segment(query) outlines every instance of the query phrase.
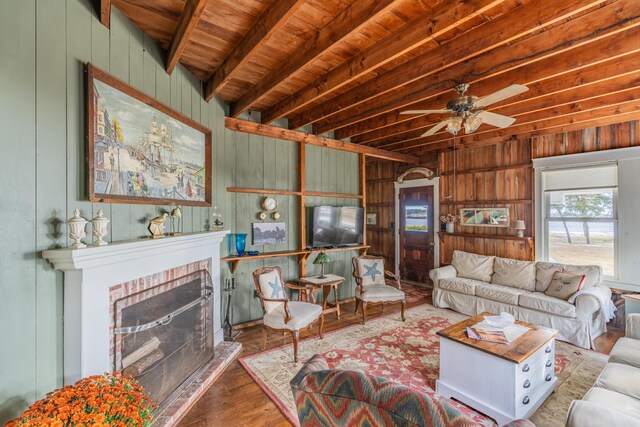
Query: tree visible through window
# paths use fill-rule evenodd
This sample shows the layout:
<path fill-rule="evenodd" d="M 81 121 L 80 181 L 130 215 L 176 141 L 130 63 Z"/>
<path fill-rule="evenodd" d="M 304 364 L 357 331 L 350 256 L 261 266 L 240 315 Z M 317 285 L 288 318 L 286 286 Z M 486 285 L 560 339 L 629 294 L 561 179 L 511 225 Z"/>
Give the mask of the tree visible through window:
<path fill-rule="evenodd" d="M 549 261 L 573 264 L 595 264 L 603 266 L 604 275 L 615 276 L 615 254 L 616 214 L 615 191 L 611 188 L 591 189 L 552 191 L 547 192 L 548 198 L 547 223 L 548 257 Z"/>

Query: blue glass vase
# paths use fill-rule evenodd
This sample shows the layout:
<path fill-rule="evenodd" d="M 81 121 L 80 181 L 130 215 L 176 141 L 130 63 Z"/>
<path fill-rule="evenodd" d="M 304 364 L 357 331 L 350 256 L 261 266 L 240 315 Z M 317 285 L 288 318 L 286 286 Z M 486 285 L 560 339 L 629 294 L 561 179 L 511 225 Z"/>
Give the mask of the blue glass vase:
<path fill-rule="evenodd" d="M 237 234 L 235 235 L 236 239 L 236 249 L 238 256 L 244 256 L 246 247 L 246 240 L 247 234 Z"/>

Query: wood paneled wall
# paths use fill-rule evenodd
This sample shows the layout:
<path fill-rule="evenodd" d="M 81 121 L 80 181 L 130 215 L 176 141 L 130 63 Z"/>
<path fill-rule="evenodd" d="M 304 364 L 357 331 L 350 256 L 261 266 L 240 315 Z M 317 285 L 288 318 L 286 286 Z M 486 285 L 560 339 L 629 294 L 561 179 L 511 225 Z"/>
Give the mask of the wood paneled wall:
<path fill-rule="evenodd" d="M 63 275 L 41 259 L 41 250 L 68 246 L 64 222 L 75 208 L 80 208 L 84 217 L 91 218 L 101 209 L 111 220 L 109 242 L 146 236 L 146 220 L 171 207 L 163 206 L 93 203 L 87 201 L 85 185 L 85 62 L 91 62 L 211 129 L 213 133 L 213 203 L 221 208 L 226 227 L 234 232 L 248 233 L 251 242 L 251 223 L 257 221 L 262 195 L 226 192 L 227 187 L 297 189 L 298 143 L 229 131 L 224 127 L 225 105 L 216 99 L 208 103 L 202 101 L 201 84 L 185 67 L 178 66 L 170 76 L 165 72 L 163 53 L 153 41 L 114 8 L 111 17 L 111 32 L 100 23 L 90 1 L 86 0 L 2 1 L 0 20 L 0 119 L 1 138 L 0 175 L 3 190 L 0 208 L 0 235 L 5 243 L 0 248 L 0 334 L 0 425 L 19 414 L 27 405 L 62 384 L 63 320 Z M 317 192 L 359 192 L 357 155 L 321 148 L 307 149 L 307 180 Z M 252 270 L 267 265 L 281 265 L 287 279 L 297 278 L 299 271 L 296 257 L 241 262 L 236 275 L 235 322 L 257 319 L 262 315 L 259 303 L 253 296 Z M 249 247 L 262 251 L 298 248 L 298 201 L 296 197 L 279 196 L 281 220 L 287 223 L 287 245 Z M 183 211 L 184 232 L 204 231 L 210 226 L 210 209 L 185 207 Z M 337 254 L 328 271 L 350 278 L 350 258 L 356 251 Z M 352 296 L 354 287 L 349 278 L 340 290 L 343 297 Z M 311 203 L 336 204 L 350 202 L 339 200 L 311 200 Z M 222 279 L 231 275 L 226 265 L 221 265 Z M 255 114 L 245 118 L 259 121 Z M 227 253 L 226 240 L 221 251 Z M 317 267 L 310 264 L 310 274 Z"/>
<path fill-rule="evenodd" d="M 631 121 L 622 123 L 544 136 L 536 137 L 531 140 L 532 154 L 532 158 L 539 158 L 596 151 L 636 146 L 640 145 L 640 121 Z"/>
<path fill-rule="evenodd" d="M 533 198 L 533 175 L 531 165 L 529 140 L 524 140 L 494 145 L 443 152 L 439 157 L 440 173 L 440 212 L 442 216 L 448 213 L 459 214 L 461 208 L 503 207 L 510 210 L 510 226 L 517 220 L 524 220 L 527 228 L 524 232 L 525 236 L 532 236 L 533 220 L 532 202 Z M 454 249 L 459 249 L 481 254 L 494 255 L 519 259 L 533 259 L 533 248 L 527 241 L 503 239 L 516 234 L 512 228 L 496 227 L 465 226 L 456 223 L 454 235 L 441 234 L 440 263 L 449 263 Z M 496 239 L 489 237 L 496 235 L 504 238 Z"/>
<path fill-rule="evenodd" d="M 513 240 L 502 238 L 515 235 L 515 231 L 510 228 L 467 227 L 457 226 L 455 234 L 442 234 L 440 263 L 449 263 L 454 249 L 518 259 L 533 259 L 535 255 L 533 250 L 535 234 L 533 227 L 534 218 L 532 158 L 537 158 L 620 148 L 640 145 L 640 122 L 634 121 L 519 140 L 493 145 L 459 149 L 440 153 L 437 167 L 428 159 L 424 159 L 426 166 L 438 171 L 440 178 L 440 214 L 458 213 L 461 207 L 509 207 L 512 226 L 516 219 L 523 219 L 526 225 L 525 236 L 532 236 L 532 240 Z M 367 193 L 370 201 L 368 212 L 377 212 L 379 225 L 368 229 L 369 242 L 372 246 L 370 252 L 382 255 L 389 263 L 394 261 L 395 243 L 392 225 L 394 218 L 394 200 L 393 183 L 402 171 L 394 163 L 374 161 L 367 164 Z M 456 166 L 454 175 L 454 156 Z"/>

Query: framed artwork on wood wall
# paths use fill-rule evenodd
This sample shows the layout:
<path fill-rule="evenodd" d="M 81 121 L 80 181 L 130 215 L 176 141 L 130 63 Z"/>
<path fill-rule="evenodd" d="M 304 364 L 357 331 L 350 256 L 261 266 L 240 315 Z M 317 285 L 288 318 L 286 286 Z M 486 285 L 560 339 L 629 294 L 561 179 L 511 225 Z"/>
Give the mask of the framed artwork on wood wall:
<path fill-rule="evenodd" d="M 509 208 L 460 208 L 460 224 L 466 226 L 502 227 L 509 227 Z"/>
<path fill-rule="evenodd" d="M 212 151 L 211 130 L 89 63 L 87 67 L 87 131 L 88 135 L 87 160 L 89 200 L 98 202 L 152 204 L 179 204 L 183 206 L 211 206 L 212 172 Z"/>

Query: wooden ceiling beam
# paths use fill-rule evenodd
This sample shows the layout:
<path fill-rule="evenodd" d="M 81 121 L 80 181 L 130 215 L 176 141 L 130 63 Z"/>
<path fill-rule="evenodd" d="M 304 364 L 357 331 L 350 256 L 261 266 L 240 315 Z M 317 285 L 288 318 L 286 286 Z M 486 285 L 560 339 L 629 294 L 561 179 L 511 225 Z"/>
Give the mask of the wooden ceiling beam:
<path fill-rule="evenodd" d="M 470 142 L 484 139 L 486 134 L 499 135 L 510 135 L 522 129 L 526 129 L 530 126 L 557 126 L 564 123 L 570 123 L 574 116 L 590 111 L 596 111 L 618 106 L 623 107 L 640 99 L 640 84 L 615 93 L 597 96 L 587 99 L 553 107 L 546 109 L 521 115 L 516 123 L 506 129 L 501 129 L 485 125 L 472 134 L 459 136 L 459 140 L 463 142 Z M 434 143 L 449 141 L 452 135 L 445 131 L 428 137 L 418 137 L 413 140 L 390 146 L 385 145 L 385 149 L 390 149 L 402 151 L 411 150 Z"/>
<path fill-rule="evenodd" d="M 436 39 L 447 32 L 484 13 L 488 10 L 504 2 L 506 0 L 471 0 L 463 2 L 459 2 L 454 5 L 448 2 L 441 2 L 426 16 L 419 16 L 408 22 L 400 29 L 392 33 L 380 41 L 355 55 L 345 62 L 266 110 L 262 111 L 262 123 L 269 123 L 279 118 L 286 117 L 291 113 L 321 98 L 358 79 L 369 72 L 390 62 L 427 43 L 432 42 L 438 43 Z"/>
<path fill-rule="evenodd" d="M 599 0 L 572 0 L 559 3 L 554 0 L 534 0 L 529 3 L 519 6 L 495 19 L 442 44 L 439 48 L 429 51 L 393 68 L 387 72 L 311 109 L 303 111 L 290 117 L 290 127 L 294 128 L 315 122 L 314 131 L 320 133 L 342 127 L 357 122 L 360 118 L 349 119 L 352 115 L 350 110 L 359 105 L 370 106 L 376 104 L 376 98 L 396 89 L 411 91 L 417 86 L 428 76 L 436 75 L 447 68 L 456 65 L 546 27 L 603 2 Z M 446 88 L 454 87 L 454 82 L 446 82 Z M 459 74 L 455 80 L 461 80 L 463 76 Z"/>
<path fill-rule="evenodd" d="M 413 83 L 410 87 L 403 87 L 386 93 L 367 103 L 357 105 L 341 114 L 328 119 L 330 126 L 323 125 L 327 120 L 318 123 L 315 129 L 319 132 L 325 132 L 327 127 L 342 127 L 371 117 L 373 111 L 375 115 L 383 114 L 444 93 L 453 86 L 452 81 L 461 80 L 472 84 L 469 94 L 480 95 L 489 94 L 478 92 L 473 83 L 487 79 L 493 76 L 508 75 L 510 79 L 512 70 L 544 61 L 552 57 L 562 57 L 585 45 L 598 42 L 602 39 L 613 36 L 630 28 L 640 25 L 640 10 L 618 2 L 588 13 L 545 31 L 527 37 L 509 45 L 499 47 L 474 58 Z M 532 82 L 534 78 L 527 77 L 517 83 Z M 603 22 L 603 27 L 596 27 L 599 22 Z M 450 90 L 449 95 L 456 96 Z M 437 108 L 444 108 L 443 103 Z"/>
<path fill-rule="evenodd" d="M 166 67 L 166 73 L 171 74 L 178 63 L 190 39 L 192 34 L 196 27 L 208 0 L 187 0 L 185 4 L 173 35 L 168 49 Z"/>
<path fill-rule="evenodd" d="M 467 81 L 472 84 L 469 93 L 479 96 L 487 95 L 514 83 L 524 84 L 530 86 L 539 81 L 547 79 L 552 80 L 563 74 L 572 73 L 601 64 L 605 64 L 609 61 L 639 51 L 640 47 L 640 33 L 637 20 L 634 27 L 624 32 L 617 32 L 604 39 L 599 39 L 589 44 L 582 43 L 568 52 L 563 50 L 561 55 L 550 56 L 538 61 L 523 61 L 518 63 L 519 67 L 505 73 L 481 75 L 479 79 Z M 369 118 L 336 130 L 336 137 L 341 139 L 412 119 L 411 115 L 400 115 L 401 111 L 409 109 L 442 108 L 448 100 L 455 96 L 452 91 L 427 89 L 416 90 L 405 97 L 388 104 L 389 108 L 376 104 L 376 110 L 371 112 Z M 490 69 L 493 62 L 491 58 L 485 58 L 485 62 L 475 63 L 479 70 Z M 516 100 L 534 96 L 531 92 L 526 93 L 504 102 L 512 103 Z M 620 74 L 610 62 L 608 72 L 615 76 Z M 449 69 L 441 74 L 444 78 L 449 75 Z M 608 77 L 601 72 L 599 79 Z"/>
<path fill-rule="evenodd" d="M 626 90 L 640 84 L 640 64 L 637 58 L 629 57 L 634 66 L 635 71 L 611 78 L 607 77 L 601 79 L 596 82 L 587 82 L 580 85 L 575 85 L 576 77 L 571 75 L 556 79 L 553 83 L 556 88 L 561 81 L 565 83 L 559 91 L 550 91 L 546 84 L 552 83 L 545 80 L 533 84 L 528 93 L 529 97 L 519 96 L 516 102 L 487 110 L 496 113 L 516 118 L 518 123 L 522 115 L 563 105 L 575 103 L 597 97 Z M 359 138 L 352 142 L 359 143 L 379 148 L 388 148 L 420 138 L 423 133 L 443 119 L 451 115 L 422 115 L 411 121 L 403 122 L 396 126 L 387 127 L 362 136 L 371 136 L 364 141 Z"/>
<path fill-rule="evenodd" d="M 295 51 L 299 53 L 288 58 L 275 70 L 269 73 L 237 100 L 231 104 L 231 116 L 236 117 L 262 99 L 281 83 L 318 57 L 350 34 L 359 29 L 371 19 L 390 10 L 398 0 L 356 0 Z"/>
<path fill-rule="evenodd" d="M 640 120 L 640 112 L 630 112 L 577 122 L 571 124 L 558 126 L 553 128 L 543 129 L 506 137 L 498 137 L 481 141 L 481 142 L 469 144 L 463 147 L 456 144 L 456 149 L 477 147 L 497 144 L 507 142 L 520 140 L 568 132 L 621 123 Z M 435 144 L 428 146 L 416 154 L 421 158 L 424 156 L 432 156 L 438 152 L 453 149 L 452 142 Z"/>
<path fill-rule="evenodd" d="M 469 135 L 456 139 L 456 148 L 487 145 L 524 138 L 522 135 L 541 135 L 554 133 L 560 129 L 581 129 L 580 124 L 584 127 L 590 127 L 585 122 L 591 123 L 608 120 L 614 120 L 611 122 L 620 122 L 632 120 L 640 114 L 640 106 L 635 99 L 615 105 L 608 105 L 559 117 L 547 117 L 535 122 L 523 124 L 517 126 Z M 443 139 L 438 142 L 431 142 L 405 149 L 417 155 L 427 152 L 445 149 L 453 146 L 453 138 L 451 134 L 447 139 Z"/>
<path fill-rule="evenodd" d="M 265 45 L 286 23 L 299 9 L 305 2 L 305 0 L 277 0 L 271 4 L 247 33 L 238 43 L 216 70 L 207 82 L 205 90 L 205 100 L 209 101 L 223 89 L 226 84 L 234 77 L 240 68 L 246 64 L 251 56 Z"/>
<path fill-rule="evenodd" d="M 285 140 L 350 152 L 357 153 L 376 158 L 407 163 L 416 163 L 418 159 L 414 156 L 406 154 L 392 152 L 327 138 L 320 137 L 312 134 L 301 132 L 234 118 L 225 117 L 225 127 L 231 130 Z"/>
<path fill-rule="evenodd" d="M 99 11 L 100 21 L 105 27 L 110 29 L 111 6 L 111 0 L 99 0 Z"/>

